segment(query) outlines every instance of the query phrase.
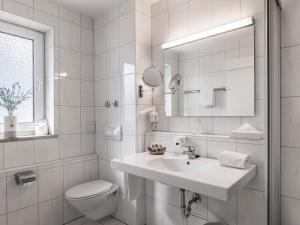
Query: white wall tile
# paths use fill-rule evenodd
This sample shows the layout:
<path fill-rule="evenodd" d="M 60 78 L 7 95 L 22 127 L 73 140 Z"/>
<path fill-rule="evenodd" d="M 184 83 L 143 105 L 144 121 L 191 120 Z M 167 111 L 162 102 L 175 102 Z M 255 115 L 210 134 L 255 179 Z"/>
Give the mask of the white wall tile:
<path fill-rule="evenodd" d="M 42 202 L 47 200 L 56 198 L 62 196 L 63 196 L 63 170 L 62 166 L 56 166 L 56 167 L 40 169 L 40 167 L 38 173 L 39 197 L 39 201 Z"/>
<path fill-rule="evenodd" d="M 0 174 L 0 215 L 1 215 L 5 214 L 6 210 L 6 202 L 7 196 L 6 179 L 6 174 Z M 2 225 L 1 222 L 0 222 L 1 225 Z M 1 221 L 1 218 L 0 220 Z"/>
<path fill-rule="evenodd" d="M 25 165 L 29 165 L 34 163 L 34 142 L 32 141 L 24 141 L 20 142 L 16 142 L 6 143 L 4 145 L 4 167 L 7 168 L 15 167 Z"/>
<path fill-rule="evenodd" d="M 99 164 L 99 160 L 97 159 L 93 160 L 88 160 L 84 162 L 84 182 L 88 182 L 93 181 L 98 179 L 98 174 L 99 170 L 98 168 Z"/>
<path fill-rule="evenodd" d="M 63 222 L 63 198 L 57 198 L 59 199 L 55 199 L 48 201 L 44 202 L 40 204 L 39 205 L 39 225 L 45 225 L 62 224 Z"/>
<path fill-rule="evenodd" d="M 61 135 L 60 138 L 60 158 L 66 158 L 78 156 L 80 155 L 80 134 L 74 134 L 70 135 Z"/>
<path fill-rule="evenodd" d="M 98 81 L 94 83 L 94 90 L 95 106 L 98 107 L 104 107 L 105 105 L 105 101 L 108 100 L 107 97 L 107 86 L 106 81 Z"/>
<path fill-rule="evenodd" d="M 81 81 L 81 91 L 80 89 L 81 95 L 81 106 L 86 107 L 90 107 L 94 106 L 94 89 L 93 91 L 94 85 L 92 81 Z"/>
<path fill-rule="evenodd" d="M 80 26 L 74 24 L 63 20 L 60 20 L 60 47 L 66 48 L 71 50 L 80 51 Z"/>
<path fill-rule="evenodd" d="M 137 11 L 136 10 L 135 17 L 135 41 L 139 43 L 147 45 L 151 45 L 151 17 L 145 15 Z"/>
<path fill-rule="evenodd" d="M 283 11 L 282 14 L 282 26 L 281 34 L 283 41 L 283 46 L 290 46 L 295 45 L 300 43 L 300 31 L 299 26 L 296 26 L 299 24 L 300 18 L 298 13 L 300 8 L 300 2 L 298 1 L 289 1 L 285 6 Z"/>
<path fill-rule="evenodd" d="M 187 0 L 166 0 L 168 1 L 168 5 L 169 9 L 174 8 L 172 7 L 178 6 L 187 2 L 189 1 Z"/>
<path fill-rule="evenodd" d="M 1 215 L 0 218 L 0 225 L 7 225 L 7 216 L 5 215 Z"/>
<path fill-rule="evenodd" d="M 59 12 L 59 17 L 62 19 L 67 20 L 73 23 L 79 24 L 80 25 L 81 18 L 79 13 L 72 11 L 64 7 L 60 7 Z"/>
<path fill-rule="evenodd" d="M 135 45 L 133 44 L 127 44 L 129 45 L 125 45 L 120 48 L 120 71 L 121 75 L 125 75 L 134 74 L 136 70 L 136 66 L 135 49 Z M 124 83 L 123 87 L 127 90 L 127 89 L 130 90 L 130 87 L 127 87 L 127 83 Z"/>
<path fill-rule="evenodd" d="M 61 76 L 69 78 L 75 78 L 79 79 L 80 77 L 80 53 L 72 51 L 65 49 L 60 48 L 60 70 Z"/>
<path fill-rule="evenodd" d="M 82 26 L 91 30 L 95 29 L 94 28 L 94 19 L 83 15 L 81 15 L 81 24 Z"/>
<path fill-rule="evenodd" d="M 110 50 L 119 47 L 120 39 L 120 23 L 119 19 L 116 19 L 107 24 L 106 31 L 106 46 L 108 50 Z"/>
<path fill-rule="evenodd" d="M 107 52 L 107 75 L 111 77 L 120 75 L 119 70 L 119 48 L 118 48 L 111 50 Z"/>
<path fill-rule="evenodd" d="M 264 1 L 258 0 L 241 0 L 241 17 L 245 17 L 252 16 L 256 14 L 263 13 L 264 11 Z"/>
<path fill-rule="evenodd" d="M 251 224 L 261 225 L 266 224 L 267 216 L 267 204 L 265 200 L 265 196 L 264 192 L 257 191 L 249 189 L 244 189 L 239 193 L 238 200 L 238 224 L 241 225 L 253 225 Z"/>
<path fill-rule="evenodd" d="M 247 187 L 259 190 L 264 191 L 265 181 L 265 164 L 264 166 L 265 158 L 265 152 L 264 145 L 259 145 L 243 144 L 237 143 L 237 152 L 248 154 L 251 156 L 251 163 L 255 164 L 257 167 L 257 173 L 255 178 L 248 184 L 247 183 Z"/>
<path fill-rule="evenodd" d="M 59 143 L 57 138 L 53 138 L 55 139 L 36 140 L 35 143 L 35 160 L 37 163 L 55 160 L 58 160 L 59 158 Z"/>
<path fill-rule="evenodd" d="M 0 144 L 0 168 L 1 170 L 4 166 L 4 144 Z"/>
<path fill-rule="evenodd" d="M 67 107 L 61 106 L 60 109 L 60 133 L 63 134 L 73 134 L 80 133 L 80 108 L 78 107 Z"/>
<path fill-rule="evenodd" d="M 242 125 L 242 119 L 238 117 L 214 117 L 213 120 L 213 133 L 216 134 L 226 134 L 224 135 L 231 133 L 229 132 L 238 128 Z"/>
<path fill-rule="evenodd" d="M 233 197 L 232 199 L 227 202 L 225 202 L 211 198 L 208 198 L 208 218 L 217 220 L 218 221 L 228 224 L 233 225 L 237 224 L 237 197 Z"/>
<path fill-rule="evenodd" d="M 17 185 L 15 179 L 15 175 L 11 175 L 7 177 L 7 211 L 10 212 L 18 210 L 37 203 L 38 199 L 38 197 L 37 182 L 33 182 L 30 186 Z"/>
<path fill-rule="evenodd" d="M 94 57 L 90 55 L 82 54 L 81 55 L 81 78 L 82 80 L 86 80 L 93 81 L 94 79 Z"/>
<path fill-rule="evenodd" d="M 299 122 L 300 104 L 300 98 L 296 97 L 292 97 L 290 98 L 282 98 L 281 101 L 281 144 L 282 146 L 295 147 L 300 147 L 300 139 L 299 139 L 297 134 L 299 129 L 298 125 L 300 121 Z"/>
<path fill-rule="evenodd" d="M 294 47 L 283 48 L 281 51 L 281 58 L 282 62 L 281 73 L 281 97 L 296 96 L 300 96 L 300 92 L 297 85 L 300 81 L 299 79 L 298 73 L 300 70 L 300 46 L 292 46 Z"/>
<path fill-rule="evenodd" d="M 186 36 L 188 31 L 188 5 L 187 3 L 175 7 L 169 10 L 169 39 L 172 40 L 177 39 L 183 36 Z"/>
<path fill-rule="evenodd" d="M 75 79 L 61 78 L 60 79 L 60 103 L 61 105 L 70 106 L 80 106 L 80 80 Z"/>
<path fill-rule="evenodd" d="M 82 107 L 81 110 L 81 132 L 84 133 L 88 133 L 89 131 L 89 127 L 90 123 L 94 121 L 95 119 L 94 120 L 95 109 L 92 107 Z"/>
<path fill-rule="evenodd" d="M 189 2 L 189 29 L 190 33 L 193 33 L 208 29 L 212 26 L 213 10 L 213 1 L 209 0 L 193 0 Z"/>
<path fill-rule="evenodd" d="M 166 204 L 163 207 L 163 224 L 166 225 L 172 224 L 173 225 L 181 225 L 183 224 L 183 220 L 181 216 L 180 209 L 176 207 Z"/>
<path fill-rule="evenodd" d="M 163 202 L 176 206 L 176 207 L 180 205 L 180 192 L 179 188 L 166 185 L 163 184 Z"/>
<path fill-rule="evenodd" d="M 81 155 L 86 155 L 95 153 L 95 135 L 93 134 L 87 133 L 83 133 L 85 134 L 81 134 Z"/>
<path fill-rule="evenodd" d="M 159 15 L 152 18 L 152 27 L 151 25 L 152 31 L 151 30 L 152 40 L 152 45 L 158 45 L 163 43 L 167 41 L 168 39 L 169 26 L 168 28 L 169 21 L 168 18 L 168 13 L 166 12 L 164 13 Z"/>
<path fill-rule="evenodd" d="M 74 186 L 79 184 L 84 183 L 84 162 L 76 162 L 66 165 L 64 165 L 64 191 L 66 191 L 70 188 Z"/>
<path fill-rule="evenodd" d="M 38 207 L 36 206 L 32 206 L 13 212 L 8 214 L 7 219 L 7 224 L 10 225 L 25 225 L 23 224 L 37 225 L 38 223 Z"/>
<path fill-rule="evenodd" d="M 162 202 L 154 200 L 155 199 L 150 198 L 146 198 L 146 224 L 149 225 L 162 225 L 163 223 L 163 206 Z"/>
<path fill-rule="evenodd" d="M 159 0 L 161 1 L 157 1 L 151 5 L 151 13 L 153 17 L 158 15 L 159 14 L 163 13 L 163 12 L 167 11 L 168 7 L 168 1 L 166 0 Z"/>
<path fill-rule="evenodd" d="M 95 63 L 94 64 L 95 72 L 94 81 L 98 81 L 107 77 L 107 71 L 106 67 L 107 61 L 107 57 L 106 53 L 101 53 L 103 54 L 99 54 L 95 55 L 94 59 Z"/>
<path fill-rule="evenodd" d="M 131 12 L 121 17 L 120 18 L 120 46 L 122 46 L 126 44 L 133 43 L 135 40 L 135 13 L 133 12 Z M 151 33 L 150 36 L 151 38 Z"/>
<path fill-rule="evenodd" d="M 15 1 L 9 0 L 3 0 L 3 10 L 4 10 L 13 14 L 15 14 L 26 18 L 33 19 L 33 8 L 19 3 Z"/>
<path fill-rule="evenodd" d="M 34 8 L 38 9 L 39 10 L 55 16 L 57 17 L 58 15 L 59 9 L 57 5 L 58 4 L 56 4 L 52 2 L 50 2 L 46 0 L 35 0 L 34 3 Z"/>
<path fill-rule="evenodd" d="M 229 22 L 231 22 L 240 18 L 240 0 L 214 0 L 213 9 L 213 24 L 214 26 L 228 23 Z"/>
<path fill-rule="evenodd" d="M 84 53 L 91 55 L 94 53 L 94 43 L 93 38 L 94 40 L 94 35 L 93 31 L 89 29 L 81 28 L 81 52 Z"/>
<path fill-rule="evenodd" d="M 300 150 L 296 148 L 291 148 L 283 147 L 281 151 L 281 194 L 288 197 L 296 198 L 300 199 L 300 182 L 298 176 L 299 176 L 298 172 L 300 168 L 299 164 Z"/>
<path fill-rule="evenodd" d="M 226 142 L 222 141 L 208 140 L 208 157 L 211 158 L 218 158 L 220 152 L 225 151 L 231 151 L 235 152 L 236 150 L 236 143 L 234 142 Z"/>
<path fill-rule="evenodd" d="M 95 110 L 96 126 L 96 131 L 97 133 L 101 132 L 105 132 L 104 131 L 107 121 L 107 110 L 103 107 L 96 107 Z"/>
<path fill-rule="evenodd" d="M 299 212 L 300 208 L 300 202 L 299 200 L 285 197 L 282 197 L 281 200 L 281 224 L 296 225 L 298 225 L 300 220 L 300 216 Z"/>
<path fill-rule="evenodd" d="M 107 50 L 106 45 L 106 36 L 107 30 L 106 32 L 106 27 L 104 24 L 104 26 L 97 28 L 94 32 L 94 43 L 95 49 L 94 49 L 96 54 L 102 53 Z"/>
<path fill-rule="evenodd" d="M 158 182 L 147 179 L 146 182 L 146 196 L 152 198 L 156 199 L 160 201 L 164 200 L 163 199 L 163 184 L 162 184 Z"/>

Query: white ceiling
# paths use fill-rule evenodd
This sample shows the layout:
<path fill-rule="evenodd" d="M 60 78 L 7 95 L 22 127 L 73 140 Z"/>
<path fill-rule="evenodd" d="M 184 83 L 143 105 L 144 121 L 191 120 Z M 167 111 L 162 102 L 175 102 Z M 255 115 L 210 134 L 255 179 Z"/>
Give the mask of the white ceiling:
<path fill-rule="evenodd" d="M 124 0 L 47 0 L 49 1 L 53 1 L 61 5 L 66 7 L 77 11 L 88 16 L 94 17 L 95 18 L 100 15 L 103 14 L 117 5 Z M 151 4 L 159 0 L 144 0 L 147 2 Z"/>

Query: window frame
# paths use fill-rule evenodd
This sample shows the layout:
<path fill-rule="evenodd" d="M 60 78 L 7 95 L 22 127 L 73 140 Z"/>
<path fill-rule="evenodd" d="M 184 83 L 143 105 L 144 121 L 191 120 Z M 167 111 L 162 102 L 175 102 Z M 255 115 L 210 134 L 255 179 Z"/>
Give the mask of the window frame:
<path fill-rule="evenodd" d="M 29 39 L 33 41 L 33 102 L 33 122 L 29 122 L 19 123 L 17 121 L 17 132 L 28 132 L 33 133 L 35 125 L 41 119 L 45 118 L 45 37 L 44 33 L 28 28 L 22 27 L 22 26 L 3 21 L 0 20 L 0 32 L 19 37 Z M 0 123 L 0 128 L 2 125 L 2 131 L 3 129 L 4 123 Z"/>

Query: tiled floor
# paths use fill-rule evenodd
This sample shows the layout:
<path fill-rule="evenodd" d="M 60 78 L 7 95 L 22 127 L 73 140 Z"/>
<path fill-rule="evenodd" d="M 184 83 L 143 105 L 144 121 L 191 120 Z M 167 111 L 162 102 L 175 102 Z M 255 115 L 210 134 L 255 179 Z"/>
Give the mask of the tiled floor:
<path fill-rule="evenodd" d="M 109 216 L 110 217 L 106 217 L 102 219 L 99 221 L 95 222 L 91 222 L 87 221 L 87 223 L 83 223 L 83 225 L 125 225 L 127 224 L 123 223 L 120 221 Z"/>

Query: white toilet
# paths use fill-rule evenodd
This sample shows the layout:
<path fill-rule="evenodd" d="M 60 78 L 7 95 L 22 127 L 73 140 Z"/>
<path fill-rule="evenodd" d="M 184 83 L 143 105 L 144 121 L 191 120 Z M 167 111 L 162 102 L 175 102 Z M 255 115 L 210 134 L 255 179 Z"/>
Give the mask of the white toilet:
<path fill-rule="evenodd" d="M 98 220 L 113 213 L 116 209 L 118 204 L 119 194 L 119 186 L 103 180 L 99 180 L 81 184 L 73 187 L 66 191 L 65 197 L 69 202 L 72 206 L 88 218 L 94 221 Z"/>

